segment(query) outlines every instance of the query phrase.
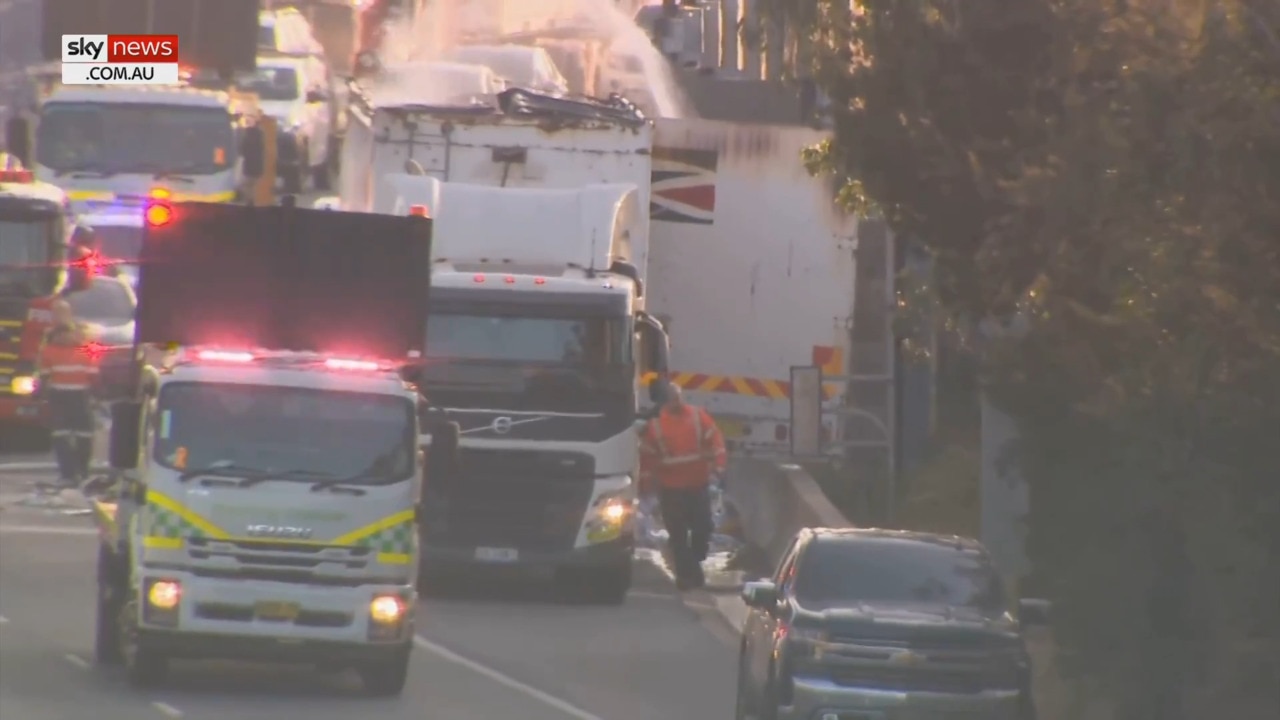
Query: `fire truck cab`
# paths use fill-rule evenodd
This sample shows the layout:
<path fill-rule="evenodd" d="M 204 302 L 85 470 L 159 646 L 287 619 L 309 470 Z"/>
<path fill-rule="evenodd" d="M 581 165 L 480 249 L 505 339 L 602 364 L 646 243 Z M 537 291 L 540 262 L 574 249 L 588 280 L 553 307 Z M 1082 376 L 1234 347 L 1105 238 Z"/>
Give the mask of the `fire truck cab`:
<path fill-rule="evenodd" d="M 93 270 L 87 256 L 68 195 L 55 185 L 38 181 L 11 156 L 0 153 L 0 423 L 45 433 L 45 416 L 37 395 L 39 349 L 52 320 L 52 304 L 60 294 L 87 288 Z"/>

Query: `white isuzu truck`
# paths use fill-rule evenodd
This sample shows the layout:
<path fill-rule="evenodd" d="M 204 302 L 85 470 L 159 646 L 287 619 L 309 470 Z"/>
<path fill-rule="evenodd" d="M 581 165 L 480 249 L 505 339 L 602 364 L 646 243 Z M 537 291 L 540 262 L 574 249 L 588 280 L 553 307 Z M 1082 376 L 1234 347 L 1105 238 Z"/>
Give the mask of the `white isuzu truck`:
<path fill-rule="evenodd" d="M 369 695 L 398 695 L 407 680 L 417 600 L 418 536 L 425 468 L 445 482 L 457 427 L 441 423 L 425 428 L 434 438 L 430 462 L 419 451 L 419 436 L 430 419 L 417 388 L 405 379 L 420 362 L 429 303 L 430 222 L 419 218 L 199 203 L 157 203 L 147 207 L 135 342 L 180 346 L 177 360 L 156 372 L 138 372 L 136 399 L 114 404 L 109 450 L 117 482 L 112 497 L 95 502 L 99 530 L 96 656 L 101 663 L 123 663 L 133 685 L 160 683 L 172 658 L 278 660 L 357 668 Z"/>
<path fill-rule="evenodd" d="M 645 407 L 662 393 L 646 396 L 644 378 L 666 372 L 667 340 L 661 325 L 644 311 L 644 277 L 648 254 L 649 125 L 629 106 L 556 99 L 516 90 L 500 95 L 499 107 L 455 108 L 373 105 L 356 97 L 344 152 L 341 207 L 397 214 L 427 214 L 435 224 L 432 303 L 424 370 L 432 401 L 461 426 L 458 474 L 448 484 L 432 483 L 424 502 L 423 556 L 425 569 L 495 565 L 551 570 L 581 593 L 603 602 L 622 602 L 631 583 L 633 544 L 631 517 L 637 473 L 637 427 Z"/>

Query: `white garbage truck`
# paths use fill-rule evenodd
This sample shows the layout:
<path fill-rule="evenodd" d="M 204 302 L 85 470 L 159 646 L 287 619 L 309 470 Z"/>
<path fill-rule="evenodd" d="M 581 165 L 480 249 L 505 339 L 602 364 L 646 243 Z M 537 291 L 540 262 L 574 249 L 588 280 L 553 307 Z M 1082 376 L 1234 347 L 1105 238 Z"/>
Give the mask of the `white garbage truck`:
<path fill-rule="evenodd" d="M 496 566 L 549 570 L 574 591 L 603 602 L 623 602 L 630 586 L 633 549 L 632 516 L 637 475 L 637 427 L 665 386 L 645 381 L 666 372 L 668 343 L 662 326 L 644 310 L 648 238 L 649 124 L 630 106 L 553 98 L 515 90 L 501 94 L 497 107 L 375 106 L 353 99 L 339 206 L 388 213 L 429 215 L 435 224 L 432 305 L 423 373 L 433 401 L 461 426 L 457 483 L 432 485 L 424 502 L 424 568 Z"/>

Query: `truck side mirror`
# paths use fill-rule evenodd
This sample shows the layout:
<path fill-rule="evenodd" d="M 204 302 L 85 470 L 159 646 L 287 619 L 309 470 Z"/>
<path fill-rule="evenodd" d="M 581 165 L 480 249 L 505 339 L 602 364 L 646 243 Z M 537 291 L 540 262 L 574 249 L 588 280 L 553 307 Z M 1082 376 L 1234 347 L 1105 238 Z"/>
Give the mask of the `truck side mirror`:
<path fill-rule="evenodd" d="M 123 401 L 112 404 L 111 409 L 112 426 L 110 433 L 108 453 L 110 466 L 114 469 L 123 470 L 130 470 L 138 468 L 141 442 L 141 423 L 143 415 L 143 404 L 135 401 Z"/>
<path fill-rule="evenodd" d="M 11 154 L 17 158 L 23 167 L 32 167 L 31 149 L 31 129 L 30 122 L 21 115 L 15 115 L 6 122 L 5 133 L 5 146 Z"/>
<path fill-rule="evenodd" d="M 265 141 L 261 126 L 253 125 L 244 129 L 241 144 L 242 173 L 245 177 L 255 179 L 262 177 L 265 171 Z"/>
<path fill-rule="evenodd" d="M 654 372 L 664 377 L 669 371 L 669 361 L 670 345 L 669 338 L 661 322 L 647 313 L 641 312 L 636 315 L 636 327 L 640 337 L 640 350 L 642 357 L 638 358 L 643 369 L 647 372 Z"/>

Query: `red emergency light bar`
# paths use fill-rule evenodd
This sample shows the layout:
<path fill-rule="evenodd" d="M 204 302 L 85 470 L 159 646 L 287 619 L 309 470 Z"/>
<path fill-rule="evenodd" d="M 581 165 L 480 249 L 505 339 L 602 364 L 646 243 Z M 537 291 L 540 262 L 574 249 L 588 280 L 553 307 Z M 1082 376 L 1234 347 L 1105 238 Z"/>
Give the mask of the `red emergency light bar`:
<path fill-rule="evenodd" d="M 197 359 L 204 362 L 242 364 L 251 363 L 259 359 L 271 359 L 272 357 L 287 358 L 288 354 L 273 355 L 267 351 L 260 355 L 249 351 L 233 350 L 219 350 L 207 349 L 196 352 Z M 344 358 L 324 358 L 323 363 L 327 369 L 345 371 L 377 371 L 387 366 L 376 361 Z"/>
<path fill-rule="evenodd" d="M 0 182 L 25 183 L 34 183 L 34 173 L 29 170 L 0 170 Z"/>
<path fill-rule="evenodd" d="M 409 209 L 409 215 L 415 217 L 420 217 L 429 218 L 430 216 L 427 207 L 424 205 L 412 205 Z"/>

